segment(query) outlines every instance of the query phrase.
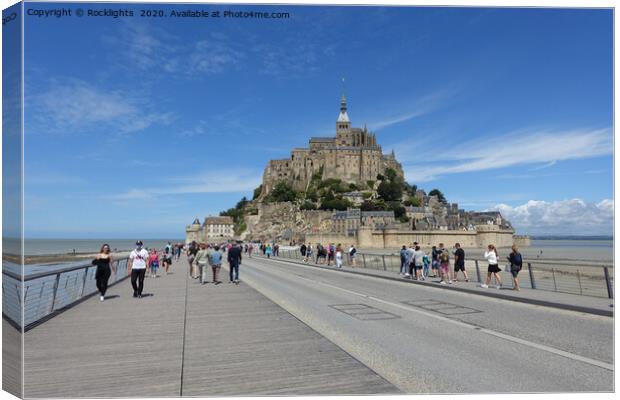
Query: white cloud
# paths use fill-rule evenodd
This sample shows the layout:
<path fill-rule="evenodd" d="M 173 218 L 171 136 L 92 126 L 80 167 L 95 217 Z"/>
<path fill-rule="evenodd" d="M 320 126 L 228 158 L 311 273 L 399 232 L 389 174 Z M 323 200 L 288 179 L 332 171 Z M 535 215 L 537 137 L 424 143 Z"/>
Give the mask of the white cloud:
<path fill-rule="evenodd" d="M 580 199 L 571 199 L 551 202 L 531 200 L 524 204 L 514 207 L 504 204 L 498 204 L 490 208 L 501 212 L 504 217 L 508 219 L 519 233 L 538 234 L 587 235 L 613 235 L 613 225 L 614 203 L 612 199 L 605 199 L 597 203 L 588 203 Z"/>
<path fill-rule="evenodd" d="M 184 178 L 174 179 L 169 187 L 158 189 L 156 193 L 163 194 L 211 193 L 241 192 L 242 191 L 252 190 L 258 186 L 262 180 L 262 171 L 250 169 L 239 169 L 222 167 L 215 172 L 206 172 L 202 174 Z"/>
<path fill-rule="evenodd" d="M 550 167 L 550 163 L 566 160 L 588 158 L 612 154 L 612 134 L 610 129 L 585 129 L 565 131 L 551 131 L 547 130 L 535 131 L 522 131 L 502 136 L 497 136 L 490 138 L 481 138 L 462 144 L 458 144 L 457 151 L 439 152 L 433 155 L 433 163 L 419 164 L 406 162 L 416 160 L 410 156 L 420 154 L 420 149 L 411 149 L 406 146 L 402 146 L 397 149 L 397 158 L 403 163 L 407 179 L 414 182 L 420 182 L 431 181 L 443 175 L 494 169 L 526 164 L 546 163 L 545 167 Z M 441 161 L 442 165 L 437 165 L 436 161 Z"/>
<path fill-rule="evenodd" d="M 169 124 L 173 119 L 173 114 L 154 111 L 148 101 L 128 92 L 116 90 L 105 90 L 84 81 L 76 79 L 52 79 L 48 88 L 28 99 L 27 104 L 33 108 L 29 113 L 33 117 L 37 127 L 29 129 L 34 132 L 55 132 L 82 131 L 103 128 L 121 133 L 137 132 L 156 124 Z"/>
<path fill-rule="evenodd" d="M 233 67 L 237 67 L 245 57 L 243 53 L 235 48 L 234 41 L 229 40 L 226 36 L 219 34 L 213 33 L 210 38 L 197 41 L 187 60 L 187 71 L 191 74 L 214 74 L 226 71 Z"/>
<path fill-rule="evenodd" d="M 124 62 L 116 63 L 118 67 L 131 72 L 148 73 L 167 77 L 210 75 L 227 71 L 240 65 L 245 55 L 236 41 L 219 32 L 212 32 L 207 36 L 197 37 L 195 42 L 189 43 L 159 27 L 137 23 L 125 23 L 116 34 L 108 35 L 103 37 L 103 42 L 112 48 L 118 48 L 118 43 L 125 43 L 116 59 Z"/>
<path fill-rule="evenodd" d="M 424 96 L 416 100 L 410 108 L 412 111 L 401 112 L 368 124 L 368 125 L 371 130 L 378 131 L 384 128 L 410 120 L 430 113 L 434 111 L 441 106 L 444 101 L 455 94 L 455 91 L 440 90 L 438 91 Z"/>
<path fill-rule="evenodd" d="M 209 171 L 201 174 L 185 177 L 167 179 L 155 188 L 134 188 L 122 193 L 105 197 L 115 201 L 146 200 L 155 200 L 161 196 L 207 193 L 230 193 L 250 191 L 259 186 L 262 180 L 262 173 L 257 170 L 228 168 L 221 166 L 215 172 Z"/>
<path fill-rule="evenodd" d="M 178 49 L 174 44 L 176 38 L 160 28 L 140 23 L 122 21 L 118 32 L 112 34 L 108 34 L 102 37 L 103 43 L 115 49 L 119 49 L 122 55 L 120 58 L 116 52 L 114 60 L 121 68 L 128 69 L 137 70 L 143 73 L 150 70 L 162 68 L 168 70 L 174 54 Z M 124 43 L 119 47 L 118 43 Z"/>

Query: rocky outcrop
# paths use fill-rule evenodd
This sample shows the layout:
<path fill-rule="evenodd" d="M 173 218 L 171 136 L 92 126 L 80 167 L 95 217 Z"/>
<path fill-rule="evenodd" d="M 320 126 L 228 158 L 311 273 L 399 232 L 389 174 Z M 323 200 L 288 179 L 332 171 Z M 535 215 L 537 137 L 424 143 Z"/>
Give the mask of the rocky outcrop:
<path fill-rule="evenodd" d="M 268 203 L 256 202 L 251 206 L 259 212 L 255 215 L 247 215 L 245 219 L 247 227 L 246 231 L 241 235 L 241 239 L 246 240 L 262 240 L 269 241 L 273 240 L 287 242 L 293 241 L 297 243 L 304 240 L 305 235 L 313 232 L 326 231 L 331 230 L 331 221 L 332 211 L 306 210 L 300 211 L 298 205 L 292 202 Z"/>

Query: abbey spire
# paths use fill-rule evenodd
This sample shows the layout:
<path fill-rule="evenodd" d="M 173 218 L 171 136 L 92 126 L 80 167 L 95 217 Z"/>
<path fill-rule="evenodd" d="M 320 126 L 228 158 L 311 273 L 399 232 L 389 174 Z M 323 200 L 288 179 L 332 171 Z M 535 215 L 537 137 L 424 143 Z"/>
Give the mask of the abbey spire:
<path fill-rule="evenodd" d="M 347 106 L 345 92 L 344 81 L 344 77 L 342 80 L 343 85 L 342 88 L 342 94 L 340 104 L 340 113 L 338 117 L 336 127 L 337 136 L 347 135 L 350 131 L 351 125 L 349 117 L 347 113 Z"/>
<path fill-rule="evenodd" d="M 343 92 L 341 99 L 340 113 L 337 121 L 339 122 L 346 123 L 350 123 L 350 121 L 347 112 L 347 107 L 345 94 Z"/>

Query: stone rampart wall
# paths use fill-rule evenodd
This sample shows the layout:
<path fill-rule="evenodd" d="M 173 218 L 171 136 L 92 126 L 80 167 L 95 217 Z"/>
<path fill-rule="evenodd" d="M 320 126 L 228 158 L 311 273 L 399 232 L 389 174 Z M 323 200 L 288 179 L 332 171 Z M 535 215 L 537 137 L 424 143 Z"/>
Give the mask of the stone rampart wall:
<path fill-rule="evenodd" d="M 478 248 L 485 247 L 489 244 L 493 244 L 499 247 L 510 247 L 514 242 L 513 231 L 508 230 L 476 231 L 406 231 L 392 230 L 378 231 L 366 229 L 360 229 L 357 236 L 350 237 L 333 233 L 321 234 L 306 234 L 306 242 L 317 243 L 355 243 L 359 248 L 370 249 L 399 248 L 403 245 L 410 246 L 413 242 L 417 242 L 424 247 L 428 247 L 442 243 L 448 247 L 452 247 L 456 243 L 460 243 L 463 248 Z"/>

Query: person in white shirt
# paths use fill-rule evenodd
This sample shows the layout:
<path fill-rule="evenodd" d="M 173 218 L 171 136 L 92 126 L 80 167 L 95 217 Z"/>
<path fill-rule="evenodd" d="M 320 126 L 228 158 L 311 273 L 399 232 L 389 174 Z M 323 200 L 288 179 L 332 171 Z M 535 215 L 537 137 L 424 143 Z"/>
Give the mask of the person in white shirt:
<path fill-rule="evenodd" d="M 335 257 L 336 267 L 338 268 L 342 268 L 342 248 L 340 243 L 339 243 L 336 248 L 335 251 Z"/>
<path fill-rule="evenodd" d="M 413 258 L 412 263 L 414 267 L 415 274 L 415 278 L 413 279 L 420 280 L 424 280 L 423 276 L 422 275 L 422 271 L 424 264 L 423 260 L 425 255 L 424 251 L 422 251 L 419 245 L 415 245 L 415 250 L 413 254 Z"/>
<path fill-rule="evenodd" d="M 136 241 L 136 248 L 130 253 L 129 260 L 129 269 L 131 272 L 131 283 L 134 291 L 133 296 L 135 298 L 141 298 L 143 289 L 144 279 L 146 271 L 147 263 L 149 256 L 148 252 L 143 247 L 142 241 Z"/>
<path fill-rule="evenodd" d="M 501 270 L 498 264 L 498 256 L 497 251 L 495 246 L 489 243 L 488 250 L 484 254 L 485 258 L 487 259 L 489 264 L 487 278 L 485 283 L 480 286 L 487 289 L 493 275 L 495 277 L 498 289 L 501 289 L 502 282 L 499 273 Z"/>

